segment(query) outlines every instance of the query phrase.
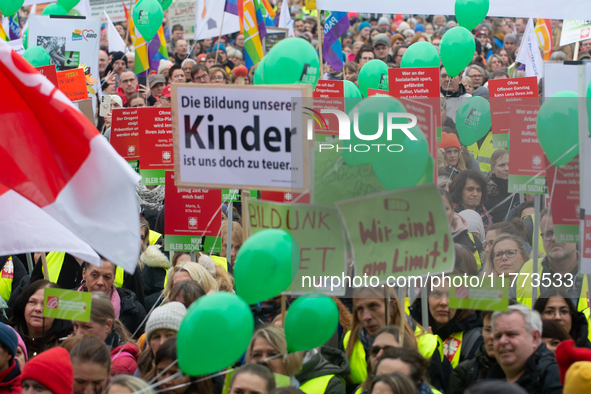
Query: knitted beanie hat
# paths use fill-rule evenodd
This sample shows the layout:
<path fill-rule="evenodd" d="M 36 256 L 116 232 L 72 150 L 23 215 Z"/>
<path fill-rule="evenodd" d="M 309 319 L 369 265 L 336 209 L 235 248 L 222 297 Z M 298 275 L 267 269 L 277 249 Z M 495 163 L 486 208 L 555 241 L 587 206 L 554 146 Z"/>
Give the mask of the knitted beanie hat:
<path fill-rule="evenodd" d="M 9 326 L 0 322 L 0 342 L 9 352 L 13 357 L 15 357 L 18 344 L 18 340 L 14 330 Z"/>
<path fill-rule="evenodd" d="M 73 368 L 68 351 L 60 347 L 56 347 L 43 352 L 36 356 L 26 363 L 20 377 L 21 382 L 30 379 L 40 383 L 46 387 L 54 394 L 71 394 L 73 391 L 73 385 L 74 375 Z"/>
<path fill-rule="evenodd" d="M 18 332 L 11 327 L 17 337 L 18 345 L 16 346 L 20 346 L 25 358 L 25 361 L 28 361 L 28 354 L 26 346 L 22 338 Z"/>
<path fill-rule="evenodd" d="M 165 329 L 176 331 L 178 331 L 182 321 L 187 311 L 184 305 L 179 302 L 171 302 L 154 309 L 147 321 L 145 330 L 146 334 L 146 340 L 149 341 L 152 335 L 156 330 Z"/>
<path fill-rule="evenodd" d="M 556 349 L 555 355 L 559 370 L 561 383 L 565 385 L 565 376 L 573 363 L 581 361 L 591 361 L 591 350 L 586 348 L 578 348 L 574 347 L 575 343 L 574 340 L 568 340 L 560 343 Z"/>
<path fill-rule="evenodd" d="M 461 150 L 461 145 L 456 135 L 452 133 L 447 133 L 443 132 L 442 135 L 442 141 L 438 143 L 438 148 L 444 149 L 445 150 L 449 148 L 454 147 L 460 150 Z"/>
<path fill-rule="evenodd" d="M 563 391 L 564 394 L 587 394 L 591 392 L 591 362 L 587 361 L 580 361 L 571 365 L 566 374 Z"/>

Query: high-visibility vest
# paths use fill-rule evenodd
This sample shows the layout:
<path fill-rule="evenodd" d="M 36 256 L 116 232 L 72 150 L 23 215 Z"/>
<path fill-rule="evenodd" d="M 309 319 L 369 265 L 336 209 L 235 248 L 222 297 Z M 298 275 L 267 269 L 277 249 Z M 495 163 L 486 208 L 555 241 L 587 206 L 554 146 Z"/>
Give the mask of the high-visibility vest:
<path fill-rule="evenodd" d="M 322 376 L 309 380 L 305 383 L 299 387 L 304 393 L 309 394 L 324 394 L 330 381 L 336 375 L 332 374 Z"/>
<path fill-rule="evenodd" d="M 542 230 L 540 227 L 540 231 L 538 235 L 538 252 L 545 255 L 546 254 L 545 249 L 543 243 Z M 532 219 L 532 229 L 533 227 L 532 234 L 534 230 L 535 232 L 535 215 L 529 215 Z M 532 239 L 532 249 L 533 247 L 533 237 Z M 534 234 L 532 237 L 536 236 Z"/>
<path fill-rule="evenodd" d="M 479 255 L 478 250 L 473 253 L 473 254 L 476 260 L 478 270 L 480 270 L 481 266 L 481 260 Z M 469 232 L 468 231 L 468 235 L 472 242 L 476 242 L 474 240 L 474 236 Z"/>
<path fill-rule="evenodd" d="M 440 351 L 441 361 L 443 361 L 443 351 L 439 340 L 437 336 L 429 333 L 422 330 L 417 326 L 414 333 L 417 341 L 417 345 L 419 353 L 426 359 L 431 359 L 435 351 L 439 348 Z"/>
<path fill-rule="evenodd" d="M 1 272 L 0 285 L 0 295 L 4 301 L 8 302 L 10 298 L 12 291 L 12 287 L 14 275 L 14 266 L 12 256 L 9 256 Z"/>
<path fill-rule="evenodd" d="M 47 266 L 48 266 L 49 281 L 53 283 L 57 283 L 65 258 L 65 252 L 50 252 L 46 257 Z M 123 286 L 124 278 L 124 271 L 121 267 L 117 266 L 116 269 L 116 274 L 114 283 L 116 287 L 120 288 Z"/>
<path fill-rule="evenodd" d="M 159 233 L 152 230 L 149 230 L 149 245 L 154 245 L 162 235 L 162 234 Z"/>
<path fill-rule="evenodd" d="M 360 384 L 364 382 L 367 377 L 367 366 L 366 355 L 365 350 L 358 338 L 354 343 L 354 347 L 349 361 L 351 372 L 350 376 L 353 383 Z M 352 331 L 348 331 L 345 335 L 343 341 L 343 345 L 346 352 L 347 345 Z"/>
<path fill-rule="evenodd" d="M 473 155 L 478 162 L 481 172 L 490 172 L 490 161 L 492 154 L 495 150 L 493 147 L 492 137 L 492 133 L 490 130 L 479 149 L 477 142 L 467 147 L 468 151 L 473 154 Z"/>
<path fill-rule="evenodd" d="M 454 369 L 457 366 L 460 360 L 461 347 L 464 331 L 451 334 L 443 343 L 443 354 L 447 357 L 451 364 Z"/>

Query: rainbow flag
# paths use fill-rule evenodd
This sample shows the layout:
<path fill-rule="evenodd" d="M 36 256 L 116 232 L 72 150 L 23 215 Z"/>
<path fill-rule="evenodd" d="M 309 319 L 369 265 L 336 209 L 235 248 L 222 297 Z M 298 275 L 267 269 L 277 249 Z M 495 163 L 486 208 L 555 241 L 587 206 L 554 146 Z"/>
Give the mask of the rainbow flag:
<path fill-rule="evenodd" d="M 156 36 L 148 44 L 144 39 L 137 31 L 134 43 L 135 51 L 135 73 L 139 76 L 148 77 L 152 71 L 157 72 L 161 59 L 168 59 L 168 53 L 164 36 L 164 31 L 161 25 Z"/>
<path fill-rule="evenodd" d="M 261 7 L 262 18 L 263 16 L 265 26 L 271 27 L 275 27 L 274 19 L 276 15 L 276 14 L 273 8 L 268 1 L 269 0 L 260 0 L 263 6 L 264 7 Z"/>
<path fill-rule="evenodd" d="M 10 40 L 16 40 L 21 38 L 21 30 L 19 20 L 18 12 L 13 15 L 13 16 L 9 17 L 9 36 Z"/>
<path fill-rule="evenodd" d="M 327 11 L 324 28 L 324 33 L 323 56 L 335 71 L 340 71 L 343 67 L 342 45 L 340 39 L 350 27 L 350 23 L 346 12 L 331 12 Z"/>
<path fill-rule="evenodd" d="M 549 60 L 552 53 L 553 41 L 551 23 L 549 19 L 538 19 L 535 28 L 535 33 L 538 39 L 539 44 L 543 51 L 543 60 Z"/>
<path fill-rule="evenodd" d="M 0 40 L 6 41 L 10 41 L 9 37 L 8 36 L 1 23 L 0 24 Z"/>
<path fill-rule="evenodd" d="M 242 5 L 241 20 L 241 31 L 244 35 L 245 61 L 246 68 L 250 68 L 259 63 L 263 56 L 262 40 L 266 34 L 266 29 L 260 8 L 261 6 L 259 0 L 244 0 Z"/>

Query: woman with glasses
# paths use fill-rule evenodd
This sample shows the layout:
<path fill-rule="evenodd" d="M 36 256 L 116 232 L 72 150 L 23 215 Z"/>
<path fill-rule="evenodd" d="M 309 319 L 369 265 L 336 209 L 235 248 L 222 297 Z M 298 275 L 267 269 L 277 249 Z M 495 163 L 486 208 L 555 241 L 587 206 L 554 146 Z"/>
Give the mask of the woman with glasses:
<path fill-rule="evenodd" d="M 491 249 L 489 260 L 492 264 L 492 270 L 497 276 L 504 275 L 505 278 L 513 278 L 512 274 L 518 273 L 524 263 L 529 260 L 529 256 L 523 245 L 523 240 L 514 235 L 507 234 L 503 234 L 496 239 Z"/>
<path fill-rule="evenodd" d="M 591 342 L 589 341 L 588 324 L 587 320 L 583 312 L 577 311 L 573 303 L 566 293 L 557 289 L 549 289 L 541 294 L 534 304 L 533 309 L 539 312 L 543 320 L 553 320 L 560 324 L 575 342 L 577 347 L 583 347 L 591 349 Z"/>
<path fill-rule="evenodd" d="M 212 67 L 209 71 L 209 77 L 210 83 L 217 84 L 227 84 L 228 82 L 228 75 L 225 70 L 219 67 Z"/>

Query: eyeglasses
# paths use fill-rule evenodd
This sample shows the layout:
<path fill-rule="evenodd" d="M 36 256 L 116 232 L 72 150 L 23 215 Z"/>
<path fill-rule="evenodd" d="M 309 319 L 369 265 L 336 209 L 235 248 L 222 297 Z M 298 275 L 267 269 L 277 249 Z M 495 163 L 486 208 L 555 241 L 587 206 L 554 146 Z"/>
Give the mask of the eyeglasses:
<path fill-rule="evenodd" d="M 377 356 L 380 351 L 385 350 L 393 349 L 395 347 L 393 346 L 382 346 L 384 347 L 376 346 L 372 346 L 370 350 L 370 354 L 375 357 L 376 356 Z"/>
<path fill-rule="evenodd" d="M 226 79 L 222 76 L 217 76 L 215 77 L 211 77 L 210 79 L 214 81 L 220 81 Z"/>
<path fill-rule="evenodd" d="M 121 79 L 120 84 L 130 84 L 138 80 L 134 79 L 136 78 L 132 79 L 122 80 Z"/>
<path fill-rule="evenodd" d="M 543 314 L 546 317 L 552 318 L 553 317 L 558 313 L 560 317 L 565 317 L 569 315 L 570 315 L 570 311 L 568 308 L 564 307 L 559 309 L 551 308 L 544 309 Z"/>
<path fill-rule="evenodd" d="M 512 250 L 508 250 L 500 252 L 494 253 L 494 260 L 501 260 L 503 256 L 504 255 L 505 255 L 510 259 L 516 256 L 519 251 L 520 250 L 514 249 L 510 249 Z"/>
<path fill-rule="evenodd" d="M 200 80 L 205 81 L 207 79 L 208 75 L 209 74 L 202 74 L 204 75 L 199 75 L 192 77 L 196 80 Z"/>
<path fill-rule="evenodd" d="M 367 61 L 372 60 L 375 58 L 371 57 L 363 57 L 360 59 L 365 60 L 369 60 Z"/>
<path fill-rule="evenodd" d="M 542 234 L 543 239 L 546 241 L 550 241 L 554 238 L 555 234 L 553 230 L 549 230 Z"/>
<path fill-rule="evenodd" d="M 481 74 L 475 74 L 471 75 L 467 75 L 471 78 L 481 78 L 484 76 Z"/>

